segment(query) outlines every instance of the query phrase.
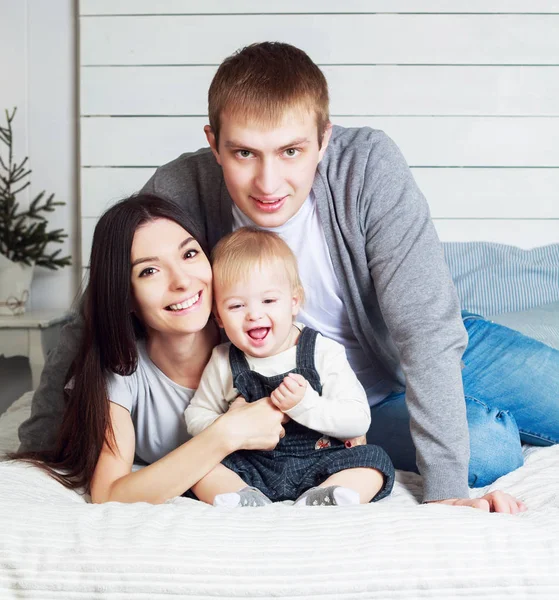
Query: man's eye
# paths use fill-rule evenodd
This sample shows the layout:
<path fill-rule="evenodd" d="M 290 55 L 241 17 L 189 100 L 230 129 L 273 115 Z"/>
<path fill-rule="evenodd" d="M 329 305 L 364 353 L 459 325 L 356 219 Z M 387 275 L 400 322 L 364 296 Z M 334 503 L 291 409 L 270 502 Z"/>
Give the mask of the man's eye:
<path fill-rule="evenodd" d="M 298 155 L 301 152 L 296 148 L 289 148 L 284 151 L 284 153 L 287 157 L 292 158 Z"/>
<path fill-rule="evenodd" d="M 149 276 L 155 273 L 156 271 L 156 269 L 152 267 L 150 267 L 141 271 L 139 277 L 144 277 Z"/>
<path fill-rule="evenodd" d="M 252 152 L 251 152 L 247 150 L 238 150 L 237 153 L 238 156 L 242 158 L 249 158 L 252 156 Z"/>
<path fill-rule="evenodd" d="M 199 254 L 198 250 L 193 249 L 189 249 L 191 250 L 186 251 L 183 257 L 185 259 L 190 259 L 195 257 Z"/>

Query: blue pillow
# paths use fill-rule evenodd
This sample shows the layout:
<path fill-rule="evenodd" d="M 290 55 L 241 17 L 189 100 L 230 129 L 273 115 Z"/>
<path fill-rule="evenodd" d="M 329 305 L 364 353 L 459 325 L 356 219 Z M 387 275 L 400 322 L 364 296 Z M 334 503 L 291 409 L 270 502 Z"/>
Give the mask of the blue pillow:
<path fill-rule="evenodd" d="M 455 284 L 463 309 L 485 315 L 493 315 L 506 312 L 521 311 L 541 305 L 559 301 L 559 244 L 555 244 L 524 250 L 517 247 L 487 242 L 451 242 L 442 244 L 446 260 Z"/>
<path fill-rule="evenodd" d="M 536 339 L 546 344 L 559 350 L 559 302 L 555 302 L 547 305 L 525 311 L 517 312 L 512 312 L 489 317 L 494 322 L 519 331 L 525 335 Z"/>

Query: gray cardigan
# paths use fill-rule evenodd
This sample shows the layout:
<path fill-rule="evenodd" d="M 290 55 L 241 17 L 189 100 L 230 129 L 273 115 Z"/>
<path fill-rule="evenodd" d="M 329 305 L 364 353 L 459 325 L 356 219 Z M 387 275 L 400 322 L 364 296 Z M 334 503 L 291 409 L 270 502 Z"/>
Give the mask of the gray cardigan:
<path fill-rule="evenodd" d="M 461 321 L 458 299 L 426 203 L 397 147 L 383 132 L 366 128 L 347 129 L 335 126 L 328 149 L 318 167 L 313 186 L 321 221 L 352 328 L 359 342 L 377 370 L 394 383 L 394 389 L 405 389 L 412 436 L 416 447 L 418 468 L 424 478 L 424 501 L 468 496 L 469 442 L 460 361 L 467 342 L 467 335 Z M 185 154 L 158 169 L 142 190 L 165 196 L 185 206 L 192 217 L 202 228 L 210 248 L 232 228 L 232 202 L 224 182 L 221 169 L 208 148 Z M 23 448 L 53 443 L 53 428 L 44 429 L 45 421 L 61 413 L 62 387 L 57 386 L 61 372 L 69 366 L 71 359 L 59 348 L 47 362 L 40 386 L 34 397 L 32 418 L 19 429 Z"/>

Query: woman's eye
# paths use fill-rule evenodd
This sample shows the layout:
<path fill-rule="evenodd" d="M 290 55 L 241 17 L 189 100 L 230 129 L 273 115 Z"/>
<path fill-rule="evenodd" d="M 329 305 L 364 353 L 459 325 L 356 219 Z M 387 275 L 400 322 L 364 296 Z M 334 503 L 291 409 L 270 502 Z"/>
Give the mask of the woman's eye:
<path fill-rule="evenodd" d="M 298 149 L 294 148 L 289 148 L 284 151 L 284 153 L 287 157 L 292 158 L 298 155 L 300 151 Z"/>
<path fill-rule="evenodd" d="M 185 259 L 189 259 L 193 258 L 199 254 L 198 250 L 193 249 L 189 249 L 191 250 L 186 251 L 183 257 Z"/>
<path fill-rule="evenodd" d="M 239 150 L 238 149 L 237 154 L 240 158 L 249 158 L 252 156 L 252 152 L 251 152 L 247 150 Z"/>
<path fill-rule="evenodd" d="M 155 273 L 156 271 L 156 269 L 152 267 L 150 267 L 141 271 L 139 277 L 144 277 L 149 276 Z"/>

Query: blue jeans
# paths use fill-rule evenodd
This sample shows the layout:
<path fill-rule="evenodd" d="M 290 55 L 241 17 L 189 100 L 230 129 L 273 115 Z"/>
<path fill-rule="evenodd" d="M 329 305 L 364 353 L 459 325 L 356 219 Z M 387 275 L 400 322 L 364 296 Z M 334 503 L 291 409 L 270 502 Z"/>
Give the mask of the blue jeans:
<path fill-rule="evenodd" d="M 542 446 L 559 443 L 559 351 L 508 328 L 488 321 L 478 315 L 463 312 L 462 316 L 470 340 L 464 355 L 463 381 L 470 440 L 469 487 L 480 487 L 523 465 L 521 442 Z M 369 443 L 380 445 L 387 451 L 396 468 L 417 472 L 415 449 L 409 431 L 409 416 L 405 402 L 405 391 L 392 394 L 371 409 L 372 421 L 367 437 Z"/>

